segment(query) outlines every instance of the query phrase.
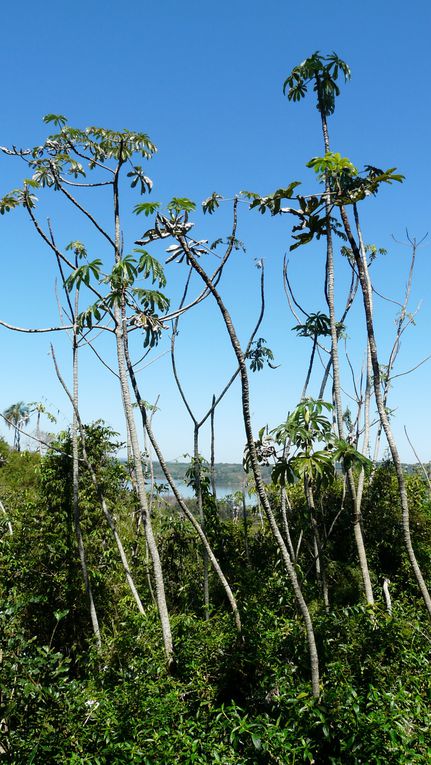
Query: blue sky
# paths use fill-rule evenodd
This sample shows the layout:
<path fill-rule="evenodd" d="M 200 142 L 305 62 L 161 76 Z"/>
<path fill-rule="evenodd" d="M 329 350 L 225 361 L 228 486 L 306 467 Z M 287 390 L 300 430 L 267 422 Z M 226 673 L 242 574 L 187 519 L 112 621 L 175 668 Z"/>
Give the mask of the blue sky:
<path fill-rule="evenodd" d="M 403 2 L 319 3 L 300 4 L 287 1 L 263 5 L 253 0 L 204 4 L 196 1 L 132 2 L 106 9 L 101 3 L 76 1 L 73 5 L 46 2 L 39 9 L 25 0 L 18 7 L 3 9 L 2 90 L 1 145 L 29 146 L 42 141 L 47 131 L 40 118 L 48 112 L 66 113 L 72 126 L 98 125 L 147 131 L 159 150 L 147 169 L 155 184 L 151 197 L 164 203 L 174 196 L 187 196 L 198 203 L 215 190 L 229 199 L 242 188 L 267 193 L 294 180 L 301 180 L 306 193 L 317 188 L 306 161 L 322 152 L 318 115 L 311 97 L 297 106 L 286 101 L 281 86 L 291 68 L 317 49 L 324 53 L 334 50 L 352 66 L 352 81 L 343 88 L 330 124 L 332 147 L 359 165 L 397 166 L 407 179 L 362 204 L 364 240 L 389 250 L 373 267 L 376 289 L 395 300 L 402 298 L 408 267 L 408 249 L 391 238 L 405 241 L 405 228 L 419 239 L 429 230 L 429 38 L 431 15 L 429 2 L 419 1 L 413 7 Z M 282 286 L 282 260 L 291 243 L 289 219 L 263 217 L 242 205 L 238 233 L 248 251 L 234 254 L 221 287 L 244 343 L 259 311 L 257 258 L 265 259 L 267 308 L 260 335 L 266 338 L 280 367 L 251 376 L 254 426 L 279 424 L 299 398 L 310 350 L 308 341 L 296 338 Z M 0 286 L 0 319 L 22 326 L 49 326 L 58 323 L 54 263 L 21 212 L 0 218 L 2 270 Z M 182 319 L 177 344 L 177 365 L 194 410 L 199 418 L 236 366 L 225 331 L 213 305 L 208 303 Z M 43 401 L 58 417 L 58 427 L 66 428 L 72 414 L 53 372 L 48 337 L 13 334 L 0 327 L 0 341 L 4 361 L 0 384 L 0 409 L 16 401 Z M 167 338 L 147 361 L 155 361 L 139 374 L 143 395 L 149 402 L 159 397 L 159 409 L 154 424 L 167 458 L 178 458 L 192 449 L 192 426 L 172 381 Z M 395 380 L 389 404 L 397 410 L 394 426 L 403 460 L 413 460 L 403 432 L 404 424 L 424 461 L 431 458 L 429 443 L 430 418 L 427 396 L 431 366 L 424 364 L 413 374 Z M 430 237 L 419 251 L 410 309 L 420 306 L 415 326 L 405 333 L 396 372 L 406 371 L 430 353 Z M 85 420 L 102 418 L 123 434 L 121 406 L 116 383 L 86 350 L 81 355 L 81 413 Z M 317 242 L 290 255 L 290 273 L 297 296 L 309 312 L 326 311 L 323 293 L 324 248 Z M 234 386 L 216 413 L 218 461 L 241 461 L 244 441 L 238 387 Z M 104 257 L 100 241 L 52 195 L 40 199 L 40 220 L 50 217 L 59 243 L 83 237 L 95 257 Z M 389 354 L 397 308 L 376 298 L 376 326 L 383 364 Z M 364 352 L 362 307 L 359 300 L 348 322 L 349 354 L 359 370 Z M 228 204 L 211 220 L 196 214 L 196 237 L 212 240 L 229 232 Z M 125 247 L 130 251 L 148 222 L 132 215 L 133 197 L 126 190 L 123 203 Z M 0 156 L 0 194 L 18 185 L 25 175 L 25 164 Z M 175 306 L 185 274 L 180 266 L 167 267 L 168 291 Z M 70 378 L 70 347 L 66 337 L 52 337 L 65 377 Z M 348 276 L 345 262 L 337 256 L 337 306 L 342 307 Z M 110 213 L 103 195 L 97 195 L 88 204 L 108 223 Z M 101 352 L 113 359 L 108 342 L 101 340 Z M 321 370 L 317 367 L 311 394 L 317 392 Z M 202 436 L 202 450 L 208 457 L 208 432 Z M 346 395 L 353 390 L 344 364 Z"/>

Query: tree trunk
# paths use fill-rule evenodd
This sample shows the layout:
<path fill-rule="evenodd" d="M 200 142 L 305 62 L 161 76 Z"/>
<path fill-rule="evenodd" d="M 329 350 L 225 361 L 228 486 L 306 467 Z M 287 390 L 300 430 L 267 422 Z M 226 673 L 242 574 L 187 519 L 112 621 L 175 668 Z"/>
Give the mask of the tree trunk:
<path fill-rule="evenodd" d="M 116 302 L 114 306 L 115 332 L 119 379 L 125 417 L 130 437 L 132 455 L 140 508 L 144 525 L 146 539 L 153 567 L 156 599 L 162 630 L 164 647 L 168 668 L 173 667 L 174 657 L 172 635 L 166 599 L 162 567 L 149 513 L 139 444 L 132 406 L 126 370 L 125 347 L 127 340 L 127 329 L 120 305 Z M 121 257 L 121 234 L 118 187 L 119 172 L 123 163 L 122 155 L 122 147 L 120 147 L 120 158 L 114 175 L 113 192 L 114 197 L 115 261 L 119 261 Z"/>
<path fill-rule="evenodd" d="M 363 299 L 367 331 L 373 374 L 374 391 L 377 409 L 392 457 L 396 472 L 398 483 L 400 500 L 402 509 L 402 519 L 404 539 L 409 559 L 415 575 L 417 582 L 428 612 L 431 618 L 431 598 L 415 555 L 412 543 L 410 529 L 408 497 L 402 465 L 384 404 L 381 388 L 380 371 L 372 313 L 372 303 L 367 264 L 361 257 L 361 253 L 353 236 L 345 208 L 341 205 L 340 212 L 344 228 L 354 255 L 355 261 L 359 276 Z"/>
<path fill-rule="evenodd" d="M 95 471 L 88 457 L 86 446 L 85 432 L 79 414 L 79 410 L 74 408 L 80 433 L 81 441 L 82 456 L 86 466 L 89 471 L 96 494 L 102 506 L 102 510 L 114 537 L 126 577 L 127 582 L 133 597 L 141 614 L 145 613 L 144 609 L 132 577 L 126 555 L 113 518 L 109 510 L 104 496 L 100 489 L 98 479 Z M 58 378 L 66 394 L 74 407 L 74 402 L 73 398 L 63 379 L 57 363 L 53 347 L 51 344 L 51 349 L 55 370 Z"/>
<path fill-rule="evenodd" d="M 205 534 L 205 520 L 203 504 L 201 480 L 201 475 L 199 457 L 199 426 L 195 421 L 194 430 L 194 466 L 196 489 L 196 496 L 201 528 Z M 208 559 L 208 555 L 205 547 L 202 548 L 203 556 L 203 581 L 204 609 L 205 619 L 209 621 L 209 582 Z"/>
<path fill-rule="evenodd" d="M 150 519 L 139 445 L 127 378 L 124 350 L 123 324 L 120 309 L 117 304 L 114 310 L 116 325 L 115 330 L 118 367 L 123 405 L 127 426 L 130 434 L 131 450 L 138 497 L 146 538 L 154 572 L 155 592 L 157 604 L 162 629 L 164 648 L 169 669 L 173 663 L 173 643 L 165 592 L 163 575 L 160 558 Z"/>
<path fill-rule="evenodd" d="M 210 476 L 212 492 L 215 499 L 216 499 L 216 493 L 215 470 L 215 428 L 214 424 L 215 416 L 216 396 L 213 393 L 212 401 L 212 405 L 210 419 L 211 446 L 210 449 Z"/>
<path fill-rule="evenodd" d="M 241 632 L 241 621 L 239 612 L 235 598 L 229 585 L 214 554 L 207 538 L 197 519 L 193 515 L 180 495 L 152 430 L 151 424 L 148 419 L 144 403 L 138 386 L 128 350 L 127 340 L 126 338 L 125 349 L 125 356 L 128 372 L 136 399 L 140 409 L 143 427 L 147 432 L 151 443 L 165 477 L 171 488 L 177 502 L 184 515 L 192 525 L 197 533 L 207 553 L 214 570 L 218 576 L 224 589 L 234 615 L 236 625 L 238 632 Z"/>
<path fill-rule="evenodd" d="M 331 353 L 333 376 L 333 394 L 339 438 L 343 440 L 344 434 L 338 347 L 338 339 L 334 299 L 334 265 L 331 220 L 331 208 L 330 195 L 331 189 L 328 175 L 326 173 L 325 182 L 325 208 L 327 248 L 326 273 L 326 296 L 330 318 L 331 344 Z M 365 547 L 362 532 L 360 506 L 357 501 L 357 494 L 352 470 L 347 470 L 347 477 L 353 505 L 353 521 L 354 535 L 366 598 L 370 605 L 374 605 L 374 598 Z M 325 153 L 330 152 L 329 139 L 326 118 L 319 97 L 319 107 L 322 123 L 322 130 L 324 141 Z"/>
<path fill-rule="evenodd" d="M 325 609 L 329 611 L 329 595 L 325 563 L 323 557 L 319 530 L 316 518 L 316 514 L 313 491 L 309 481 L 305 476 L 304 481 L 304 490 L 310 516 L 313 535 L 313 541 L 315 562 L 316 578 L 317 582 L 322 593 Z"/>
<path fill-rule="evenodd" d="M 87 566 L 85 548 L 83 539 L 80 519 L 79 496 L 79 464 L 78 441 L 78 421 L 77 417 L 78 407 L 78 354 L 77 327 L 76 323 L 78 310 L 78 291 L 76 291 L 75 301 L 72 360 L 73 364 L 73 410 L 72 433 L 72 467 L 73 489 L 73 511 L 75 531 L 81 568 L 86 592 L 89 604 L 91 622 L 96 643 L 99 649 L 101 648 L 101 640 L 99 624 L 96 610 Z"/>
<path fill-rule="evenodd" d="M 314 333 L 312 350 L 310 358 L 309 365 L 301 396 L 301 402 L 305 399 L 312 371 L 317 343 L 318 336 Z"/>
<path fill-rule="evenodd" d="M 313 696 L 317 698 L 320 696 L 319 674 L 319 662 L 312 621 L 295 569 L 274 515 L 266 492 L 259 465 L 253 434 L 251 421 L 249 387 L 247 370 L 244 356 L 230 316 L 218 292 L 210 279 L 191 252 L 185 239 L 181 236 L 179 241 L 187 255 L 190 263 L 202 279 L 215 298 L 224 321 L 234 351 L 237 359 L 240 371 L 243 417 L 252 470 L 258 495 L 283 559 L 306 629 L 309 650 L 312 688 Z"/>

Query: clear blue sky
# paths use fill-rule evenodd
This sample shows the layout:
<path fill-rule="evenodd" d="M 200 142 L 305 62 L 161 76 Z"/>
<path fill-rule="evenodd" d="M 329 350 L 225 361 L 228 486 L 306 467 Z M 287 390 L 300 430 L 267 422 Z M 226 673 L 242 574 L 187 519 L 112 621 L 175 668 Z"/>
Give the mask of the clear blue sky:
<path fill-rule="evenodd" d="M 266 193 L 293 180 L 303 180 L 305 192 L 315 190 L 312 174 L 304 165 L 313 156 L 322 152 L 318 115 L 311 98 L 294 106 L 282 95 L 282 84 L 290 69 L 314 51 L 335 51 L 351 65 L 352 80 L 343 90 L 330 125 L 332 147 L 359 165 L 396 166 L 407 177 L 404 185 L 389 187 L 363 205 L 364 239 L 389 251 L 373 268 L 376 289 L 396 300 L 401 299 L 407 275 L 408 250 L 390 237 L 405 240 L 405 227 L 419 239 L 429 230 L 429 41 L 431 10 L 429 3 L 381 2 L 300 4 L 288 1 L 263 5 L 252 0 L 214 3 L 134 0 L 109 7 L 98 2 L 55 3 L 49 0 L 38 7 L 26 0 L 2 11 L 2 105 L 0 145 L 36 145 L 47 133 L 40 117 L 48 112 L 66 113 L 71 124 L 84 127 L 90 124 L 147 131 L 160 150 L 147 169 L 154 182 L 153 198 L 165 203 L 175 194 L 199 202 L 215 190 L 228 198 L 243 188 Z M 244 342 L 258 312 L 258 277 L 254 258 L 266 259 L 267 311 L 261 333 L 274 351 L 279 368 L 252 376 L 254 427 L 279 424 L 299 398 L 311 346 L 291 333 L 293 323 L 282 289 L 282 259 L 290 244 L 290 220 L 262 217 L 242 206 L 238 233 L 248 251 L 234 256 L 221 287 Z M 0 284 L 0 319 L 23 326 L 47 326 L 58 323 L 54 263 L 20 212 L 0 218 L 2 277 Z M 179 370 L 196 414 L 201 416 L 234 368 L 233 354 L 215 308 L 208 304 L 183 319 L 177 345 Z M 72 414 L 53 372 L 48 337 L 12 334 L 0 327 L 3 364 L 0 380 L 0 409 L 16 401 L 44 400 L 58 418 L 59 427 L 66 428 Z M 160 395 L 155 427 L 168 459 L 192 450 L 192 426 L 173 384 L 168 354 L 140 373 L 143 396 L 153 402 Z M 423 460 L 430 460 L 429 363 L 394 383 L 389 404 L 396 409 L 395 429 L 403 460 L 414 461 L 402 430 L 405 424 Z M 396 372 L 404 372 L 431 352 L 430 239 L 419 253 L 410 310 L 421 304 L 415 326 L 405 333 Z M 81 412 L 84 420 L 102 418 L 124 434 L 117 385 L 86 350 L 81 359 Z M 326 311 L 322 287 L 324 250 L 318 242 L 291 255 L 291 278 L 297 294 L 308 311 Z M 238 388 L 234 386 L 217 413 L 217 461 L 241 461 L 244 440 Z M 41 220 L 50 215 L 59 243 L 84 236 L 95 257 L 102 256 L 99 241 L 63 210 L 55 196 L 40 205 Z M 382 364 L 387 360 L 397 308 L 376 298 L 376 319 Z M 348 323 L 349 353 L 359 369 L 364 350 L 362 307 L 359 301 Z M 211 240 L 228 233 L 228 211 L 224 208 L 213 220 L 197 215 L 197 236 Z M 25 164 L 0 156 L 0 194 L 18 185 L 25 175 Z M 145 229 L 145 220 L 125 214 L 125 241 L 127 250 Z M 168 291 L 175 305 L 184 272 L 176 265 L 167 268 Z M 71 378 L 67 338 L 53 337 L 65 377 Z M 342 307 L 347 276 L 345 264 L 337 257 L 338 307 Z M 99 197 L 92 207 L 104 217 L 103 203 Z M 166 337 L 151 359 L 168 349 Z M 345 390 L 352 392 L 352 383 L 345 368 Z M 134 200 L 126 194 L 125 211 L 130 212 Z M 316 394 L 321 370 L 317 374 L 310 392 Z M 108 359 L 113 353 L 103 344 L 101 349 Z M 208 457 L 206 433 L 201 448 Z"/>

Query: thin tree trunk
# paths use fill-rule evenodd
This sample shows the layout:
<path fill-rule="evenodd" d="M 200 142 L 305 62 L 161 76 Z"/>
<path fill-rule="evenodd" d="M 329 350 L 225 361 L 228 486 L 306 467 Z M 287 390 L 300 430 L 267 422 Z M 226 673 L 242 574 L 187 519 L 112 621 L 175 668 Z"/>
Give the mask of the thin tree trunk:
<path fill-rule="evenodd" d="M 247 370 L 244 356 L 230 316 L 218 292 L 210 279 L 193 255 L 184 237 L 180 236 L 178 240 L 186 253 L 191 264 L 213 295 L 221 312 L 234 351 L 237 359 L 240 371 L 243 417 L 252 470 L 258 495 L 281 553 L 306 629 L 309 650 L 312 688 L 313 696 L 318 698 L 320 694 L 319 675 L 319 662 L 312 621 L 294 566 L 277 523 L 267 496 L 259 465 L 253 434 L 251 422 L 249 387 Z"/>
<path fill-rule="evenodd" d="M 389 581 L 386 577 L 383 581 L 383 585 L 382 587 L 387 611 L 388 611 L 389 615 L 392 615 L 392 604 L 391 597 L 389 589 Z"/>
<path fill-rule="evenodd" d="M 301 402 L 305 399 L 312 371 L 314 360 L 317 344 L 317 339 L 318 337 L 316 333 L 313 338 L 313 345 L 306 377 L 303 388 L 301 396 Z"/>
<path fill-rule="evenodd" d="M 339 438 L 343 440 L 344 434 L 338 347 L 338 338 L 334 299 L 334 264 L 331 219 L 331 210 L 330 195 L 331 189 L 328 174 L 325 175 L 325 206 L 326 228 L 327 250 L 325 291 L 330 317 L 331 347 L 331 353 L 333 376 L 333 394 Z M 357 494 L 352 470 L 348 470 L 347 475 L 353 506 L 353 524 L 355 541 L 364 588 L 367 601 L 370 605 L 374 605 L 374 598 L 363 536 L 362 532 L 360 506 L 357 501 Z M 323 138 L 326 153 L 330 152 L 329 139 L 326 119 L 320 96 L 320 91 L 318 86 L 319 109 L 321 116 Z"/>
<path fill-rule="evenodd" d="M 248 536 L 248 523 L 246 501 L 246 497 L 245 488 L 243 487 L 241 492 L 242 498 L 242 514 L 244 534 L 244 540 L 245 552 L 247 567 L 250 567 L 250 556 Z"/>
<path fill-rule="evenodd" d="M 201 528 L 205 534 L 205 520 L 203 504 L 201 480 L 201 475 L 199 457 L 199 426 L 195 421 L 194 430 L 194 467 L 196 490 L 196 496 Z M 203 549 L 203 582 L 204 604 L 204 609 L 205 619 L 209 621 L 209 586 L 208 555 L 204 546 Z"/>
<path fill-rule="evenodd" d="M 131 448 L 140 509 L 142 515 L 147 543 L 153 567 L 156 599 L 161 624 L 164 647 L 168 668 L 173 667 L 174 657 L 172 634 L 166 599 L 162 567 L 149 513 L 139 444 L 132 406 L 126 370 L 125 347 L 127 340 L 127 329 L 120 305 L 116 302 L 114 306 L 115 333 L 119 379 L 125 417 L 130 436 Z M 118 185 L 119 173 L 123 163 L 122 154 L 122 147 L 120 144 L 120 158 L 115 172 L 113 186 L 114 210 L 114 221 L 115 261 L 119 262 L 121 255 L 121 234 Z"/>
<path fill-rule="evenodd" d="M 319 530 L 316 518 L 316 512 L 312 488 L 306 476 L 304 479 L 304 489 L 312 526 L 316 575 L 316 579 L 321 590 L 324 604 L 327 611 L 329 608 L 329 596 L 325 565 L 323 557 Z"/>
<path fill-rule="evenodd" d="M 101 504 L 103 513 L 112 532 L 118 550 L 125 574 L 128 585 L 140 613 L 144 614 L 145 612 L 131 574 L 130 569 L 124 549 L 113 518 L 109 510 L 104 496 L 101 491 L 97 475 L 89 459 L 86 447 L 85 431 L 79 414 L 79 410 L 75 410 L 81 441 L 82 456 L 84 463 L 89 471 L 92 482 L 97 496 Z M 74 405 L 73 397 L 65 383 L 62 376 L 57 363 L 53 347 L 51 344 L 51 351 L 55 369 L 58 379 L 70 401 Z"/>
<path fill-rule="evenodd" d="M 213 393 L 212 401 L 212 405 L 210 419 L 211 446 L 210 449 L 210 476 L 212 492 L 215 500 L 216 498 L 216 493 L 215 470 L 215 429 L 214 425 L 215 415 L 216 397 Z"/>
<path fill-rule="evenodd" d="M 145 405 L 141 396 L 139 388 L 131 361 L 126 340 L 125 349 L 125 356 L 128 372 L 136 399 L 141 413 L 143 428 L 147 431 L 150 441 L 166 479 L 170 486 L 177 502 L 184 515 L 193 526 L 207 552 L 210 561 L 224 589 L 234 615 L 237 630 L 241 633 L 241 621 L 237 603 L 230 587 L 214 554 L 207 538 L 197 519 L 193 515 L 180 495 L 152 430 L 151 424 L 147 416 Z"/>
<path fill-rule="evenodd" d="M 42 457 L 42 444 L 40 438 L 40 411 L 38 411 L 37 414 L 36 434 L 39 444 L 38 446 L 39 456 Z"/>
<path fill-rule="evenodd" d="M 101 649 L 101 640 L 99 624 L 92 591 L 87 565 L 85 549 L 82 533 L 80 517 L 79 496 L 79 461 L 78 438 L 78 421 L 77 417 L 78 407 L 78 396 L 79 392 L 78 381 L 78 351 L 77 328 L 78 303 L 79 295 L 78 290 L 76 290 L 74 311 L 73 346 L 72 354 L 73 368 L 73 410 L 72 433 L 72 470 L 73 492 L 73 511 L 75 531 L 81 568 L 86 592 L 89 604 L 91 622 L 94 635 L 98 648 Z"/>
<path fill-rule="evenodd" d="M 8 517 L 7 512 L 1 500 L 0 501 L 0 509 L 2 512 L 6 517 L 6 522 L 8 529 L 9 535 L 12 536 L 13 534 L 13 528 L 11 523 Z"/>
<path fill-rule="evenodd" d="M 352 249 L 359 276 L 363 298 L 369 346 L 373 371 L 374 393 L 378 412 L 392 457 L 397 476 L 402 513 L 403 532 L 407 553 L 428 612 L 431 618 L 431 598 L 415 555 L 411 539 L 408 498 L 402 465 L 384 404 L 381 387 L 380 369 L 377 350 L 372 313 L 372 307 L 367 264 L 363 260 L 359 249 L 352 233 L 345 208 L 341 206 L 340 211 L 344 229 Z"/>

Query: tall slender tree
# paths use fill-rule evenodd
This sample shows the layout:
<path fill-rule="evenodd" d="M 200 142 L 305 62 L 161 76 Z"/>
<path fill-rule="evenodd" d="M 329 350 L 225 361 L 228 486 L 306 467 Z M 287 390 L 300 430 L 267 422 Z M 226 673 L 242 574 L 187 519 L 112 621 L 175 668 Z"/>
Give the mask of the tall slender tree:
<path fill-rule="evenodd" d="M 14 429 L 14 438 L 13 447 L 18 453 L 21 449 L 21 429 L 29 422 L 30 416 L 30 407 L 22 401 L 20 401 L 11 405 L 3 411 L 3 416 L 8 427 Z"/>

